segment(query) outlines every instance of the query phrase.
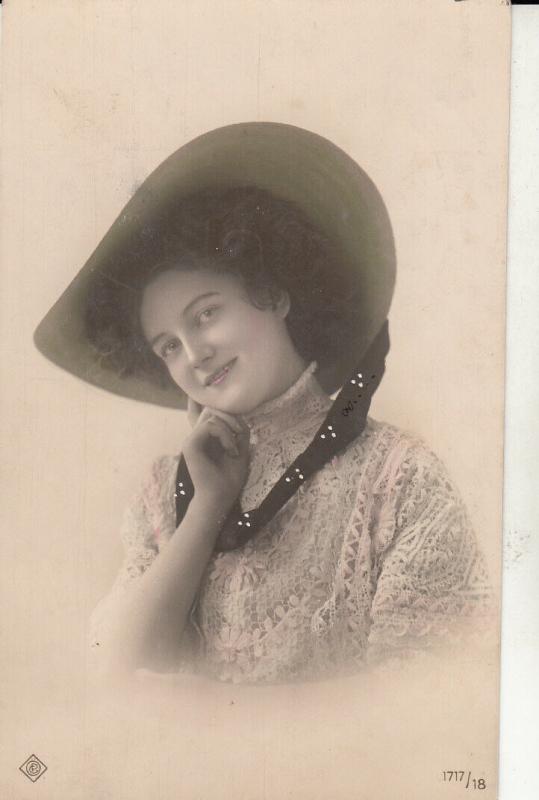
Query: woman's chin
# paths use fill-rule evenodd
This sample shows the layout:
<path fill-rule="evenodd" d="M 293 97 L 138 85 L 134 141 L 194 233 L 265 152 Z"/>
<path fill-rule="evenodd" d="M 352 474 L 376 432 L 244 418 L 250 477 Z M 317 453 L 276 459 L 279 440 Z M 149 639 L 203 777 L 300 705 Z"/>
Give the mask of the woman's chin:
<path fill-rule="evenodd" d="M 264 399 L 252 397 L 247 397 L 243 393 L 241 397 L 234 397 L 232 393 L 228 396 L 224 392 L 222 397 L 215 396 L 205 404 L 218 411 L 236 416 L 244 415 L 248 415 L 264 402 Z"/>
<path fill-rule="evenodd" d="M 227 387 L 224 384 L 220 387 L 215 387 L 200 393 L 191 392 L 190 396 L 201 406 L 211 408 L 234 416 L 247 415 L 253 412 L 259 407 L 276 396 L 276 392 L 253 392 L 251 385 L 248 392 L 245 387 L 228 385 Z M 185 392 L 189 395 L 189 391 Z"/>
<path fill-rule="evenodd" d="M 257 407 L 240 402 L 235 403 L 233 402 L 229 403 L 223 402 L 213 402 L 210 407 L 215 409 L 215 410 L 235 416 L 240 416 L 247 415 Z"/>

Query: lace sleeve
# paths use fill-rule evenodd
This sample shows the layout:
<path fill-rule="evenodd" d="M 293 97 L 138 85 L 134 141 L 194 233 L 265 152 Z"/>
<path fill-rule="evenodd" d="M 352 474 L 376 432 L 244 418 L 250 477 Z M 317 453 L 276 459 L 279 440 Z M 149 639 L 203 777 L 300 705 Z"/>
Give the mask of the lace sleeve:
<path fill-rule="evenodd" d="M 151 565 L 158 553 L 170 538 L 175 531 L 174 490 L 174 483 L 177 458 L 166 456 L 156 460 L 153 464 L 149 475 L 124 512 L 121 528 L 121 538 L 124 549 L 124 559 L 119 572 L 109 593 L 100 602 L 92 613 L 90 621 L 90 647 L 98 648 L 107 630 L 107 624 L 115 605 L 128 586 L 141 577 Z"/>
<path fill-rule="evenodd" d="M 485 564 L 469 521 L 465 507 L 440 460 L 422 444 L 410 443 L 393 478 L 394 496 L 385 531 L 391 531 L 382 545 L 377 560 L 377 583 L 371 611 L 371 627 L 368 644 L 369 661 L 396 655 L 402 656 L 423 650 L 436 643 L 458 640 L 463 631 L 477 626 L 477 615 L 490 613 L 490 594 Z"/>

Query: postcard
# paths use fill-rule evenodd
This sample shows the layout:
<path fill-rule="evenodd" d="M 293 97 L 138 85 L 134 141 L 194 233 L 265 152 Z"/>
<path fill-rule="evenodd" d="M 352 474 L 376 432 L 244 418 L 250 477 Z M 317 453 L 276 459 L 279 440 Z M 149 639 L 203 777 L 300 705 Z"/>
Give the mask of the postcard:
<path fill-rule="evenodd" d="M 198 0 L 96 0 L 78 3 L 18 1 L 3 8 L 4 108 L 2 294 L 2 408 L 4 569 L 3 743 L 0 782 L 5 797 L 218 799 L 493 798 L 497 796 L 510 35 L 510 7 L 495 0 L 417 0 L 407 3 L 330 0 Z"/>

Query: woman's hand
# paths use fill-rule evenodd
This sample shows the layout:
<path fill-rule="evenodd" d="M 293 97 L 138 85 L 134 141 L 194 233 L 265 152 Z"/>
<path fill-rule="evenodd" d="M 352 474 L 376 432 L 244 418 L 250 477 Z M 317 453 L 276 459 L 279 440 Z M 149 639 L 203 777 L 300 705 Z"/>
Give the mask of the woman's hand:
<path fill-rule="evenodd" d="M 202 409 L 196 404 L 189 400 L 188 417 L 193 427 L 193 431 L 184 443 L 182 451 L 188 467 L 195 490 L 195 498 L 214 504 L 225 517 L 243 488 L 248 473 L 249 439 L 249 430 L 245 424 L 231 415 L 208 408 Z"/>

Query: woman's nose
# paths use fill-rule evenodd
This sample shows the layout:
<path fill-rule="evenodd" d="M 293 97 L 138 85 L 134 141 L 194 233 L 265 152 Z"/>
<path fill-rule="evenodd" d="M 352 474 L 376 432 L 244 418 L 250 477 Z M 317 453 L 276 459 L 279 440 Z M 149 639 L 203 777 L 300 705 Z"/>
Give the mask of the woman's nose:
<path fill-rule="evenodd" d="M 205 361 L 213 356 L 213 349 L 210 344 L 203 340 L 194 337 L 189 340 L 185 339 L 183 345 L 185 354 L 190 365 L 195 368 L 203 364 Z"/>

